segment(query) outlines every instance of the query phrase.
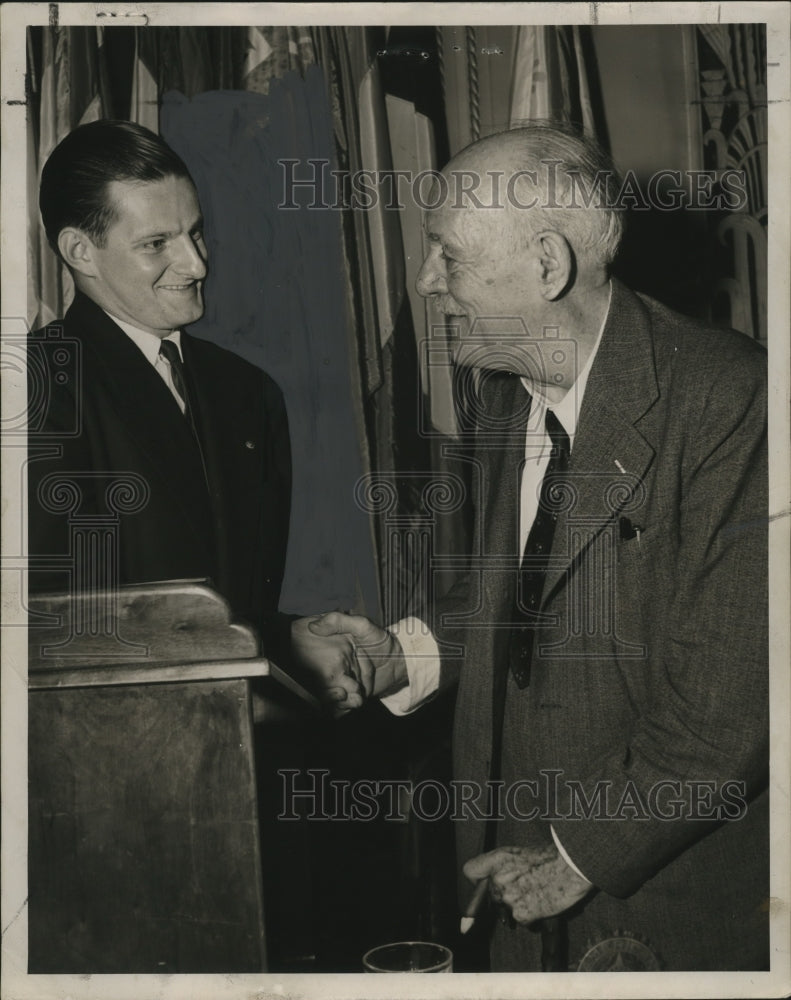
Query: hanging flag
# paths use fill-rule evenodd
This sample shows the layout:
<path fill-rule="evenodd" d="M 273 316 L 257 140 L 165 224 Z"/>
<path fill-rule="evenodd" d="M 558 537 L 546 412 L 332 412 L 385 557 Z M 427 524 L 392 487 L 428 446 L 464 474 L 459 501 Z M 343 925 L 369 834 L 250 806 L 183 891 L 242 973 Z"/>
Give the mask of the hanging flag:
<path fill-rule="evenodd" d="M 44 163 L 57 144 L 77 126 L 104 117 L 107 104 L 107 68 L 105 64 L 104 28 L 60 28 L 48 27 L 43 29 L 40 94 L 39 141 L 35 156 L 37 189 Z M 38 283 L 34 301 L 28 302 L 30 324 L 42 325 L 62 316 L 73 295 L 73 285 L 66 269 L 49 249 L 40 219 L 37 197 L 30 200 L 29 228 L 31 239 L 31 258 L 37 263 Z"/>
<path fill-rule="evenodd" d="M 262 27 L 252 26 L 247 29 L 246 53 L 242 70 L 243 89 L 268 94 L 270 80 L 292 70 L 299 70 L 303 75 L 307 66 L 316 63 L 315 49 L 308 27 L 274 26 Z"/>
<path fill-rule="evenodd" d="M 136 28 L 130 111 L 130 119 L 155 132 L 159 133 L 159 99 L 156 70 L 156 41 L 151 28 Z"/>
<path fill-rule="evenodd" d="M 365 211 L 368 227 L 372 260 L 380 342 L 383 346 L 392 336 L 405 292 L 404 261 L 399 214 L 394 209 L 388 209 L 386 191 L 375 187 L 376 195 Z M 364 72 L 358 88 L 359 114 L 359 138 L 362 170 L 376 181 L 392 168 L 392 159 L 386 114 L 382 114 L 385 104 L 378 63 L 373 59 Z"/>
<path fill-rule="evenodd" d="M 518 29 L 514 74 L 511 95 L 510 128 L 537 119 L 555 119 L 582 125 L 586 134 L 595 135 L 595 127 L 589 89 L 589 76 L 578 26 L 523 26 Z"/>

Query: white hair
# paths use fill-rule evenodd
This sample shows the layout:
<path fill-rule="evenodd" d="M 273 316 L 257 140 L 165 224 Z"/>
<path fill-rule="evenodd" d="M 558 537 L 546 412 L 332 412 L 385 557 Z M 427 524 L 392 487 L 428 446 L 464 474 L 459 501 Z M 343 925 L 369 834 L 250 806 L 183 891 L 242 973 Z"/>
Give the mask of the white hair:
<path fill-rule="evenodd" d="M 604 267 L 612 263 L 620 246 L 624 228 L 623 212 L 617 203 L 620 181 L 611 159 L 594 140 L 561 123 L 532 122 L 527 125 L 487 137 L 467 147 L 453 159 L 443 173 L 450 176 L 468 160 L 479 169 L 484 163 L 492 179 L 505 169 L 509 196 L 502 199 L 509 216 L 509 229 L 516 245 L 523 245 L 540 232 L 550 230 L 563 234 L 577 255 Z"/>

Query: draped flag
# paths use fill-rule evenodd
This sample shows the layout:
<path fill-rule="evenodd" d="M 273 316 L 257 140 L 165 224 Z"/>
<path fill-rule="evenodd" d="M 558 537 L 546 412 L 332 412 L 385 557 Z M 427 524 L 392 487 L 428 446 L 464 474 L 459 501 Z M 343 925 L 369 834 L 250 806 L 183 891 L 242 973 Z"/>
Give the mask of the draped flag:
<path fill-rule="evenodd" d="M 300 70 L 304 76 L 305 67 L 316 62 L 315 50 L 309 29 L 305 27 L 276 26 L 266 27 L 252 26 L 246 29 L 246 50 L 242 71 L 242 89 L 262 93 L 268 93 L 270 80 L 282 76 L 290 70 Z"/>
<path fill-rule="evenodd" d="M 159 94 L 157 76 L 157 66 L 154 37 L 149 29 L 135 29 L 135 45 L 129 118 L 154 132 L 159 132 Z"/>
<path fill-rule="evenodd" d="M 104 47 L 105 29 L 101 27 L 91 29 L 47 27 L 43 29 L 39 78 L 31 71 L 31 89 L 38 92 L 39 104 L 38 133 L 29 152 L 35 165 L 35 195 L 29 199 L 29 275 L 28 320 L 31 326 L 42 325 L 62 315 L 73 294 L 73 286 L 66 270 L 49 249 L 39 216 L 37 192 L 42 168 L 53 149 L 74 127 L 105 117 L 109 91 Z"/>
<path fill-rule="evenodd" d="M 510 126 L 514 127 L 533 119 L 556 119 L 581 125 L 587 134 L 595 134 L 594 118 L 590 96 L 589 73 L 585 58 L 579 26 L 523 26 L 519 26 L 510 107 Z"/>

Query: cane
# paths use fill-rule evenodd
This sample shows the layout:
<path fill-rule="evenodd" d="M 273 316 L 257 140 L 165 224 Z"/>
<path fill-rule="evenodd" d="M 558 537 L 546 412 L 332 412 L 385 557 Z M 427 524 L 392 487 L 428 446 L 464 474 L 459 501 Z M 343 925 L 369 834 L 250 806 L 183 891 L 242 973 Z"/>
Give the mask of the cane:
<path fill-rule="evenodd" d="M 541 967 L 543 972 L 567 972 L 567 928 L 565 920 L 559 916 L 555 916 L 538 921 L 541 935 Z"/>

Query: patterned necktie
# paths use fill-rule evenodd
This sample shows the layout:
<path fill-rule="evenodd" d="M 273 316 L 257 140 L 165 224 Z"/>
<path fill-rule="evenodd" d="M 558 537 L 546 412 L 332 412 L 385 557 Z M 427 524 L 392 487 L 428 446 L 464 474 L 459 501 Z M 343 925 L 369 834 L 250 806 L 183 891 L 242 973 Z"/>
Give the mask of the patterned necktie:
<path fill-rule="evenodd" d="M 568 436 L 552 410 L 547 409 L 545 427 L 552 444 L 551 456 L 541 484 L 538 509 L 527 539 L 521 565 L 514 619 L 519 624 L 512 629 L 509 648 L 510 667 L 517 686 L 523 688 L 529 684 L 534 640 L 540 624 L 536 619 L 541 600 L 545 577 L 549 564 L 559 507 L 563 494 L 563 486 L 568 465 L 570 445 Z"/>

